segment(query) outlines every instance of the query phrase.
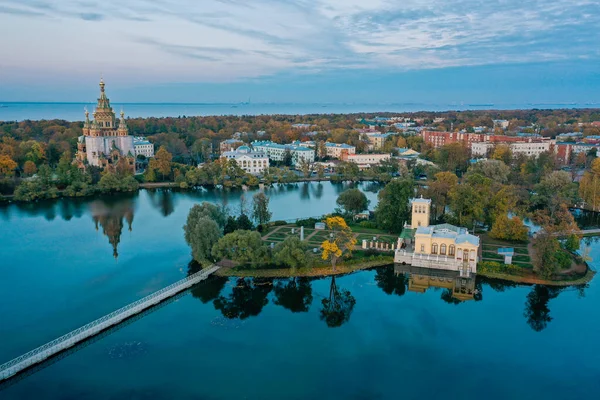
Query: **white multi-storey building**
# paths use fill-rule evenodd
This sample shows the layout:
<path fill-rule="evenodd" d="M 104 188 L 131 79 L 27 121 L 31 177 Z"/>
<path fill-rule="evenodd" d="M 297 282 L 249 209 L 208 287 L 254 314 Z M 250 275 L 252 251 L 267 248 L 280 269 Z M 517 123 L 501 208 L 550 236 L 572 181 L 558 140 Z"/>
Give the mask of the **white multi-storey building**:
<path fill-rule="evenodd" d="M 356 154 L 356 147 L 348 144 L 341 143 L 325 142 L 326 155 L 332 158 L 341 159 L 343 153 L 350 154 Z M 296 141 L 291 144 L 295 145 L 316 149 L 319 143 L 313 141 L 299 142 L 301 141 Z"/>
<path fill-rule="evenodd" d="M 532 141 L 508 143 L 475 142 L 471 144 L 472 155 L 475 157 L 482 156 L 486 156 L 491 149 L 500 144 L 508 145 L 513 155 L 523 154 L 529 157 L 536 157 L 545 152 L 549 152 L 554 143 L 551 141 L 545 140 L 547 141 Z"/>
<path fill-rule="evenodd" d="M 265 153 L 271 161 L 275 161 L 279 162 L 284 161 L 286 152 L 289 151 L 292 158 L 292 165 L 295 166 L 303 160 L 304 162 L 313 163 L 315 158 L 315 151 L 309 148 L 293 144 L 278 144 L 271 141 L 252 141 L 252 146 L 255 151 Z"/>
<path fill-rule="evenodd" d="M 343 155 L 342 160 L 358 164 L 359 168 L 362 169 L 368 168 L 375 165 L 379 165 L 383 161 L 390 160 L 391 156 L 390 154 L 354 154 L 350 155 Z"/>
<path fill-rule="evenodd" d="M 269 168 L 269 159 L 265 153 L 261 152 L 253 151 L 247 146 L 241 146 L 233 151 L 227 151 L 221 154 L 222 158 L 232 159 L 236 160 L 238 166 L 246 172 L 252 174 L 262 174 L 265 170 Z"/>
<path fill-rule="evenodd" d="M 148 158 L 154 157 L 154 144 L 148 141 L 146 137 L 134 137 L 133 141 L 134 149 L 134 153 L 136 157 L 142 155 Z"/>

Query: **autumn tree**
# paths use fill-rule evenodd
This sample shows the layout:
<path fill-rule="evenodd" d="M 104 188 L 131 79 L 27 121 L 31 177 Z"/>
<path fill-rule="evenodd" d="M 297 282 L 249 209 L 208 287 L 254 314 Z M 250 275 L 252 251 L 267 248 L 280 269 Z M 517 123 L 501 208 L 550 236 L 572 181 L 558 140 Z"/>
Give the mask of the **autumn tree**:
<path fill-rule="evenodd" d="M 13 161 L 11 157 L 7 155 L 0 155 L 0 176 L 9 176 L 9 177 L 14 175 L 14 172 L 18 165 L 15 161 Z"/>
<path fill-rule="evenodd" d="M 507 165 L 511 164 L 513 157 L 511 149 L 509 145 L 505 144 L 497 144 L 493 149 L 491 155 L 492 160 L 498 160 L 503 162 Z"/>
<path fill-rule="evenodd" d="M 345 254 L 350 255 L 357 242 L 352 231 L 347 225 L 344 219 L 340 217 L 330 217 L 325 220 L 326 227 L 330 230 L 330 238 L 326 240 L 322 243 L 322 259 L 330 261 L 334 270 L 338 259 Z"/>
<path fill-rule="evenodd" d="M 23 167 L 23 171 L 25 175 L 30 176 L 34 175 L 37 171 L 37 168 L 34 162 L 28 160 L 28 161 L 25 162 Z"/>
<path fill-rule="evenodd" d="M 591 207 L 593 211 L 597 211 L 600 207 L 600 158 L 597 158 L 592 162 L 590 170 L 586 171 L 580 182 L 579 189 L 579 194 L 586 204 Z"/>
<path fill-rule="evenodd" d="M 434 206 L 434 216 L 436 219 L 445 213 L 445 209 L 449 202 L 449 194 L 452 189 L 458 185 L 458 177 L 452 172 L 443 171 L 435 174 L 434 179 L 425 191 L 426 197 L 431 199 Z"/>
<path fill-rule="evenodd" d="M 511 241 L 515 241 L 526 242 L 528 237 L 528 228 L 525 226 L 520 218 L 516 216 L 510 218 L 506 215 L 502 215 L 497 217 L 490 231 L 489 236 L 496 239 Z"/>
<path fill-rule="evenodd" d="M 161 175 L 163 179 L 168 178 L 171 172 L 172 164 L 172 154 L 167 151 L 166 147 L 162 146 L 156 153 L 154 159 L 150 161 L 149 168 L 155 168 Z"/>

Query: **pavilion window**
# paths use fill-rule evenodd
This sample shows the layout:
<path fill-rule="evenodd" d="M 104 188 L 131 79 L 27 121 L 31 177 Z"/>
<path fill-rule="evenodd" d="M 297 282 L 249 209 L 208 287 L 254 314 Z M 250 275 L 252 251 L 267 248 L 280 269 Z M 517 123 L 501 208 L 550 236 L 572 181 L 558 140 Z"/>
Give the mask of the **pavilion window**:
<path fill-rule="evenodd" d="M 437 254 L 438 249 L 438 245 L 437 244 L 433 244 L 432 246 L 432 250 L 431 253 L 433 254 Z"/>
<path fill-rule="evenodd" d="M 425 251 L 425 245 L 423 244 L 421 244 L 420 250 L 423 254 Z"/>
<path fill-rule="evenodd" d="M 455 247 L 454 245 L 450 245 L 449 248 L 449 252 L 447 253 L 451 256 L 454 256 L 455 254 Z"/>
<path fill-rule="evenodd" d="M 440 247 L 440 254 L 442 255 L 446 255 L 446 244 L 442 244 Z"/>

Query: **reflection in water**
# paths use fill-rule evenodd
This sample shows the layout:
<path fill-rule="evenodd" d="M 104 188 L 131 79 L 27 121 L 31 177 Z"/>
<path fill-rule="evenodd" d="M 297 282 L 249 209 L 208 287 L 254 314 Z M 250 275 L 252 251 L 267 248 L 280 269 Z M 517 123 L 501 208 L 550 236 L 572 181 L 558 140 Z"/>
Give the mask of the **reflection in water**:
<path fill-rule="evenodd" d="M 527 299 L 525 306 L 524 317 L 527 318 L 527 322 L 535 332 L 539 332 L 545 329 L 548 323 L 553 319 L 550 315 L 550 310 L 548 306 L 549 300 L 557 297 L 562 288 L 544 286 L 542 285 L 534 285 L 531 292 L 527 295 Z"/>
<path fill-rule="evenodd" d="M 149 198 L 153 207 L 160 211 L 162 216 L 166 217 L 173 213 L 175 209 L 175 205 L 173 191 L 169 189 L 148 189 Z"/>
<path fill-rule="evenodd" d="M 335 276 L 332 276 L 330 288 L 329 297 L 322 300 L 322 308 L 320 314 L 320 318 L 325 321 L 328 327 L 339 327 L 349 320 L 356 301 L 348 289 L 339 289 L 336 284 L 335 280 Z"/>
<path fill-rule="evenodd" d="M 324 187 L 322 183 L 320 182 L 318 182 L 315 187 L 315 185 L 310 186 L 312 187 L 313 196 L 314 195 L 316 199 L 320 199 L 323 195 L 323 191 Z"/>
<path fill-rule="evenodd" d="M 442 294 L 441 299 L 452 304 L 458 304 L 464 301 L 471 300 L 481 300 L 481 290 L 476 288 L 474 275 L 470 277 L 461 277 L 458 271 L 443 270 L 415 267 L 408 265 L 395 264 L 394 268 L 394 272 L 399 275 L 403 275 L 408 278 L 408 290 L 419 293 L 424 293 L 431 287 L 446 289 Z"/>
<path fill-rule="evenodd" d="M 124 225 L 124 220 L 128 223 L 128 230 L 131 232 L 134 214 L 134 202 L 132 198 L 127 198 L 114 201 L 102 200 L 95 200 L 89 203 L 89 207 L 97 231 L 101 226 L 103 234 L 108 237 L 110 245 L 112 245 L 114 258 L 118 259 L 118 246 Z"/>
<path fill-rule="evenodd" d="M 214 302 L 214 307 L 221 312 L 224 317 L 231 319 L 237 318 L 241 319 L 245 319 L 251 316 L 258 316 L 262 310 L 264 306 L 268 304 L 268 295 L 273 288 L 273 280 L 268 278 L 240 278 L 236 280 L 230 294 L 226 297 L 221 294 Z"/>
<path fill-rule="evenodd" d="M 229 278 L 215 275 L 210 275 L 207 279 L 192 287 L 191 292 L 192 296 L 200 300 L 204 304 L 212 301 L 218 298 L 221 292 L 225 286 Z M 201 266 L 196 261 L 192 260 L 188 265 L 188 271 L 187 275 L 189 276 L 201 270 Z"/>
<path fill-rule="evenodd" d="M 276 282 L 274 286 L 274 292 L 275 298 L 274 303 L 283 307 L 293 312 L 307 312 L 309 309 L 313 299 L 311 283 L 309 279 L 305 277 L 299 278 L 292 278 L 288 280 L 281 280 Z"/>
<path fill-rule="evenodd" d="M 589 211 L 589 210 L 572 209 L 571 211 L 578 226 L 582 229 L 587 229 L 600 228 L 600 212 Z"/>
<path fill-rule="evenodd" d="M 394 265 L 391 265 L 383 267 L 377 269 L 375 279 L 378 287 L 382 289 L 385 293 L 390 295 L 395 294 L 401 296 L 405 294 L 408 279 L 405 274 L 397 274 L 394 269 Z"/>
<path fill-rule="evenodd" d="M 310 200 L 310 192 L 309 190 L 310 186 L 308 182 L 303 183 L 305 184 L 301 184 L 300 189 L 300 198 L 303 200 Z"/>

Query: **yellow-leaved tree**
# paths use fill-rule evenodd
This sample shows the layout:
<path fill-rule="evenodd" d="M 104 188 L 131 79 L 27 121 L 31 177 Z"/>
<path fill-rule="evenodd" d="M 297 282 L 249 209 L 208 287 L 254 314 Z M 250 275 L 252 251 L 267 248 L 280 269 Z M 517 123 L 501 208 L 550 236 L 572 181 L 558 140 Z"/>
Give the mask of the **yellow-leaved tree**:
<path fill-rule="evenodd" d="M 330 261 L 334 270 L 338 259 L 344 254 L 350 254 L 357 242 L 352 231 L 347 225 L 344 219 L 340 217 L 330 217 L 325 219 L 325 223 L 330 231 L 330 238 L 322 243 L 322 260 L 330 260 Z"/>

